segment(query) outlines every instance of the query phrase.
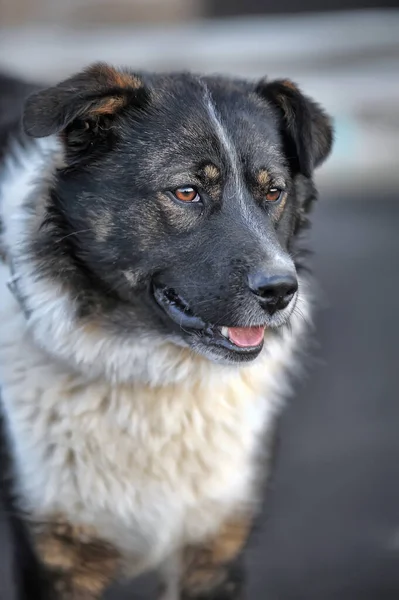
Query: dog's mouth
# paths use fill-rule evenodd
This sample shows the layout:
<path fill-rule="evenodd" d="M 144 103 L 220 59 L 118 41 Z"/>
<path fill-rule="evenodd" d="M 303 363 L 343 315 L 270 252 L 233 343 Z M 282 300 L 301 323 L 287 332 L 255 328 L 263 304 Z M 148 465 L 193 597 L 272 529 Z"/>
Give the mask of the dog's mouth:
<path fill-rule="evenodd" d="M 265 330 L 265 326 L 245 327 L 232 327 L 216 325 L 203 321 L 201 317 L 195 315 L 188 304 L 174 289 L 161 285 L 153 284 L 152 291 L 155 300 L 158 305 L 169 318 L 171 320 L 185 333 L 193 336 L 204 344 L 212 346 L 217 346 L 235 354 L 245 355 L 248 359 L 257 357 L 263 347 Z"/>

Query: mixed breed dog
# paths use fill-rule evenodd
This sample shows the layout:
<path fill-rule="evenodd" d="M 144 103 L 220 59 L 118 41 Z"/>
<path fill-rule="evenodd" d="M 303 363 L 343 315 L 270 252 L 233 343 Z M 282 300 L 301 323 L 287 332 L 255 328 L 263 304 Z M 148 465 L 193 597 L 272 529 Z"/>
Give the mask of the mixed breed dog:
<path fill-rule="evenodd" d="M 9 460 L 6 476 L 15 529 L 24 542 L 24 572 L 17 577 L 27 597 L 87 600 L 99 599 L 112 581 L 155 569 L 159 575 L 159 600 L 237 600 L 246 597 L 242 554 L 261 503 L 276 422 L 303 344 L 310 315 L 311 292 L 299 239 L 316 194 L 312 173 L 330 154 L 333 127 L 325 112 L 288 80 L 258 82 L 186 73 L 159 74 L 137 73 L 97 63 L 51 88 L 31 88 L 3 76 L 2 130 L 0 184 L 0 376 L 2 421 Z"/>

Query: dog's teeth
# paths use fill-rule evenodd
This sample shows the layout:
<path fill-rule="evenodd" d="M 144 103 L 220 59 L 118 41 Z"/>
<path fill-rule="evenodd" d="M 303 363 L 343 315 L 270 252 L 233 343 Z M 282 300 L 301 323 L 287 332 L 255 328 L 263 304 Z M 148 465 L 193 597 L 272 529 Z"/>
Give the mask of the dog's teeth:
<path fill-rule="evenodd" d="M 229 336 L 228 327 L 224 326 L 221 329 L 221 333 L 224 337 L 228 338 Z"/>

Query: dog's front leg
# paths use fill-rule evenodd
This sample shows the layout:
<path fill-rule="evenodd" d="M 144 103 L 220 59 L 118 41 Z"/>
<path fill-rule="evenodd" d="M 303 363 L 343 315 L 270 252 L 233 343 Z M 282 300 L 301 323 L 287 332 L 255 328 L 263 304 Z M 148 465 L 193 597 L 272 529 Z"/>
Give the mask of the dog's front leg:
<path fill-rule="evenodd" d="M 248 537 L 251 527 L 251 518 L 237 518 L 226 522 L 217 535 L 205 545 L 187 548 L 183 553 L 183 566 L 181 576 L 181 591 L 180 600 L 244 600 L 245 576 L 242 557 L 242 552 Z"/>
<path fill-rule="evenodd" d="M 35 529 L 34 537 L 37 553 L 44 568 L 46 584 L 51 600 L 97 600 L 101 598 L 104 591 L 117 574 L 120 566 L 120 557 L 115 548 L 96 537 L 95 532 L 89 527 L 76 526 L 57 520 L 51 524 L 47 523 Z"/>

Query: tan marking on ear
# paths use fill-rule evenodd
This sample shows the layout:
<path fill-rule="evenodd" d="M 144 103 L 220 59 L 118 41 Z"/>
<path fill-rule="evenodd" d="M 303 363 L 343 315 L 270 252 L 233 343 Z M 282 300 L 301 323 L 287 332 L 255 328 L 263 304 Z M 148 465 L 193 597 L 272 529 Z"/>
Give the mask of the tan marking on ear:
<path fill-rule="evenodd" d="M 86 73 L 90 76 L 92 76 L 101 81 L 102 84 L 111 87 L 118 87 L 122 89 L 139 89 L 143 85 L 141 80 L 137 76 L 103 63 L 96 63 L 87 69 Z"/>
<path fill-rule="evenodd" d="M 259 171 L 256 176 L 256 179 L 259 185 L 265 186 L 269 183 L 270 177 L 270 176 L 267 170 L 263 169 Z"/>
<path fill-rule="evenodd" d="M 105 63 L 99 62 L 92 65 L 86 69 L 85 73 L 90 77 L 94 78 L 103 85 L 107 85 L 111 87 L 118 87 L 126 89 L 128 88 L 133 89 L 137 89 L 142 86 L 142 82 L 139 77 L 128 72 L 114 67 Z"/>
<path fill-rule="evenodd" d="M 221 175 L 220 171 L 214 164 L 210 163 L 204 167 L 204 175 L 213 182 L 217 181 L 220 177 Z"/>
<path fill-rule="evenodd" d="M 121 557 L 117 550 L 111 545 L 99 539 L 95 529 L 89 526 L 79 525 L 73 525 L 56 517 L 53 523 L 37 526 L 35 537 L 36 547 L 39 558 L 48 571 L 53 581 L 54 587 L 60 594 L 60 598 L 100 598 L 102 593 L 114 578 L 119 570 Z"/>
<path fill-rule="evenodd" d="M 287 79 L 281 82 L 283 86 L 293 91 L 298 91 L 298 89 L 297 87 L 291 80 Z"/>
<path fill-rule="evenodd" d="M 122 96 L 111 97 L 106 99 L 97 106 L 90 109 L 88 114 L 92 116 L 101 115 L 109 115 L 113 114 L 125 106 L 127 102 L 126 98 Z"/>
<path fill-rule="evenodd" d="M 94 75 L 98 80 L 105 93 L 108 86 L 111 92 L 115 91 L 115 94 L 101 101 L 88 110 L 90 115 L 109 115 L 113 114 L 125 106 L 128 101 L 128 98 L 125 92 L 138 89 L 143 86 L 142 81 L 136 76 L 126 72 L 121 71 L 107 65 L 102 64 L 100 65 L 95 65 L 87 71 L 89 75 Z M 120 95 L 116 89 L 115 88 L 120 88 Z"/>
<path fill-rule="evenodd" d="M 115 69 L 111 67 L 108 67 L 107 75 L 111 84 L 117 87 L 124 89 L 139 89 L 143 85 L 141 80 L 137 76 Z"/>

